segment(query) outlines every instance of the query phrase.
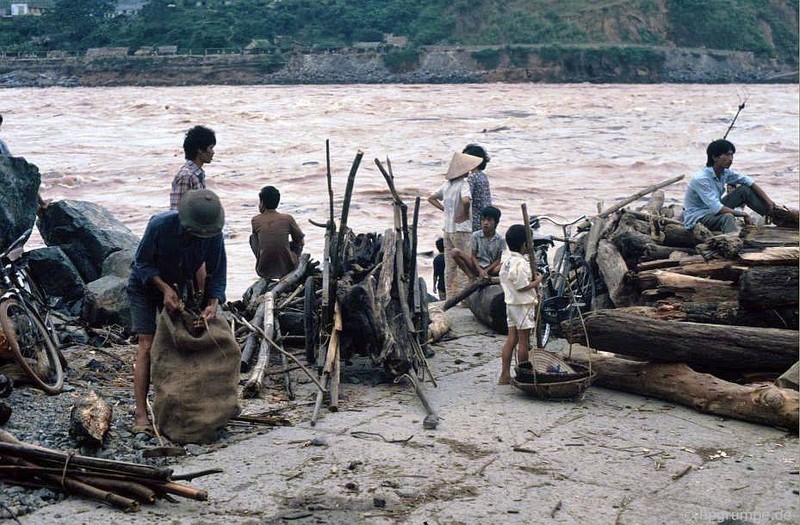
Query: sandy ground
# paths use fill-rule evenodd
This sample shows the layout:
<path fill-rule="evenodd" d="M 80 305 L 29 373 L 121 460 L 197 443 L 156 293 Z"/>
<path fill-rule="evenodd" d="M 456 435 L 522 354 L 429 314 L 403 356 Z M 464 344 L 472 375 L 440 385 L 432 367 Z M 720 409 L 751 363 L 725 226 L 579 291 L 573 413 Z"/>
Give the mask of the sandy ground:
<path fill-rule="evenodd" d="M 437 355 L 430 361 L 439 386 L 425 385 L 441 420 L 437 430 L 422 430 L 423 409 L 409 385 L 370 385 L 365 381 L 344 384 L 339 413 L 324 411 L 316 427 L 309 426 L 311 406 L 295 408 L 298 425 L 272 429 L 220 449 L 181 460 L 174 468 L 177 473 L 220 467 L 225 473 L 195 479 L 190 485 L 209 491 L 210 502 L 160 502 L 128 515 L 92 501 L 71 498 L 21 518 L 22 524 L 74 523 L 164 524 L 351 523 L 487 524 L 546 523 L 618 524 L 739 523 L 798 523 L 798 437 L 779 430 L 706 415 L 669 403 L 592 387 L 576 402 L 546 402 L 531 398 L 511 386 L 496 386 L 502 337 L 487 333 L 464 308 L 451 310 L 454 338 L 437 346 Z M 260 399 L 245 406 L 247 412 L 269 409 L 269 402 Z M 299 398 L 314 398 L 308 383 L 298 386 Z"/>

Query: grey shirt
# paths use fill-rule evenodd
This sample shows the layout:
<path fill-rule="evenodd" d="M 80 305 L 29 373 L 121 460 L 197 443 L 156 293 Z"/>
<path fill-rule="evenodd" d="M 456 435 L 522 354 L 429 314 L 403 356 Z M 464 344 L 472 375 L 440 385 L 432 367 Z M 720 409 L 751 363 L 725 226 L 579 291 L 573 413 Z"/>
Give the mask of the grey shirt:
<path fill-rule="evenodd" d="M 9 157 L 12 155 L 11 154 L 5 142 L 1 139 L 0 140 L 0 157 Z"/>
<path fill-rule="evenodd" d="M 481 229 L 472 233 L 471 242 L 472 252 L 475 256 L 481 268 L 486 268 L 501 258 L 503 252 L 506 248 L 506 243 L 503 237 L 496 232 L 491 238 L 487 238 Z"/>

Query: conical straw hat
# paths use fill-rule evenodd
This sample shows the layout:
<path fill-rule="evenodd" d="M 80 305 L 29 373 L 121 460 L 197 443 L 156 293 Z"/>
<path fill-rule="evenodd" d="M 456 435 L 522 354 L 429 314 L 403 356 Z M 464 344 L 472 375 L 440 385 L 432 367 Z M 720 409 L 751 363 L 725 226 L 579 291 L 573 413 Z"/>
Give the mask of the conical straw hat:
<path fill-rule="evenodd" d="M 448 170 L 444 177 L 448 180 L 451 180 L 465 175 L 478 166 L 483 162 L 483 158 L 462 153 L 455 153 L 452 159 Z"/>

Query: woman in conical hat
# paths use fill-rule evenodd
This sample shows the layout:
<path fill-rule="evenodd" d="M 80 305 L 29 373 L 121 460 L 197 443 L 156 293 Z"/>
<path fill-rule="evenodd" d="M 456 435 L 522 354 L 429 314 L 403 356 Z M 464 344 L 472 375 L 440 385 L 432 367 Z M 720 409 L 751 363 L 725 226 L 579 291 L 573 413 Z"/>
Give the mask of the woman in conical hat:
<path fill-rule="evenodd" d="M 483 158 L 463 153 L 454 153 L 450 165 L 444 176 L 446 180 L 441 186 L 428 197 L 428 201 L 435 207 L 444 212 L 444 220 L 443 235 L 445 247 L 445 279 L 446 297 L 452 297 L 468 284 L 465 274 L 458 272 L 458 268 L 450 252 L 455 248 L 464 251 L 469 251 L 472 230 L 471 209 L 471 191 L 466 176 L 483 162 Z"/>

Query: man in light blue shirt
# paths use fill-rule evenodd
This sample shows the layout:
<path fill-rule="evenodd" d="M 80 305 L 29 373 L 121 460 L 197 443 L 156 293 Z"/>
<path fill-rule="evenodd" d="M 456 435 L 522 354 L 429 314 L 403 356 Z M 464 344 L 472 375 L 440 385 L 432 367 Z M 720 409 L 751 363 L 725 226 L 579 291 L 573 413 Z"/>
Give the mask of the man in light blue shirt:
<path fill-rule="evenodd" d="M 736 217 L 743 217 L 745 224 L 751 224 L 749 213 L 735 209 L 745 205 L 764 217 L 767 223 L 771 221 L 774 203 L 758 185 L 749 177 L 730 170 L 736 147 L 728 140 L 718 139 L 709 144 L 707 151 L 707 166 L 694 175 L 686 190 L 684 206 L 684 226 L 689 229 L 699 222 L 711 230 L 726 233 L 738 232 L 739 228 L 736 222 Z M 735 185 L 735 188 L 723 197 L 726 185 Z"/>

